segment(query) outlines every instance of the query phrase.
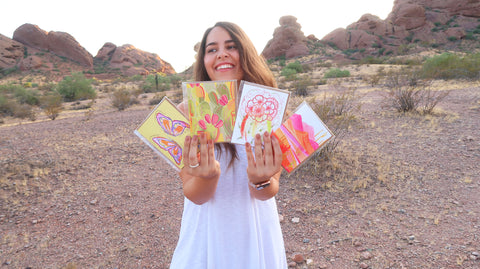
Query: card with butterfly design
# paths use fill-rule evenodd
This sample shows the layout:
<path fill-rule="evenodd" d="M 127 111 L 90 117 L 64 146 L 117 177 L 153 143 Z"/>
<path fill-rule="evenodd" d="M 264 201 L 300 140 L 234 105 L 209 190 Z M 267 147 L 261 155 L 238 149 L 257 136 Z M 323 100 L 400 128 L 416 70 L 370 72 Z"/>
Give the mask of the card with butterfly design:
<path fill-rule="evenodd" d="M 209 81 L 183 82 L 182 84 L 184 99 L 187 103 L 189 113 L 188 114 L 190 126 L 190 135 L 196 135 L 202 133 L 207 133 L 212 138 L 215 143 L 220 142 L 230 142 L 232 135 L 234 125 L 236 109 L 237 80 L 229 80 L 227 81 Z"/>
<path fill-rule="evenodd" d="M 137 136 L 170 164 L 175 170 L 179 171 L 183 168 L 182 153 L 185 137 L 190 134 L 190 125 L 186 117 L 168 97 L 164 97 L 160 102 L 150 113 L 146 118 L 134 132 Z"/>

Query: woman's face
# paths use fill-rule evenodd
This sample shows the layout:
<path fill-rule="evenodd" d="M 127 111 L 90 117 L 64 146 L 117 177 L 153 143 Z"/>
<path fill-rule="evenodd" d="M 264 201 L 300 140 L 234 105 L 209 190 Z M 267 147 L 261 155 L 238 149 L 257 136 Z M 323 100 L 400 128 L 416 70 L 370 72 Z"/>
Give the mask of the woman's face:
<path fill-rule="evenodd" d="M 244 73 L 239 60 L 240 59 L 239 52 L 235 43 L 228 32 L 223 27 L 214 27 L 207 36 L 205 50 L 204 63 L 207 73 L 211 80 L 242 80 Z"/>

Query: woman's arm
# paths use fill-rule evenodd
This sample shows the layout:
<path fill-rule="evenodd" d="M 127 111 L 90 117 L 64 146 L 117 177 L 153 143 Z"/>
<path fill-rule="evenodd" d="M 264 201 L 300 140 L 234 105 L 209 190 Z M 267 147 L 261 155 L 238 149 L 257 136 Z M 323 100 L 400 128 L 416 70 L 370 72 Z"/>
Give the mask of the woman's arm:
<path fill-rule="evenodd" d="M 280 145 L 276 137 L 272 136 L 267 132 L 264 133 L 264 145 L 262 149 L 261 137 L 258 133 L 255 137 L 255 144 L 253 152 L 250 144 L 246 142 L 246 148 L 248 163 L 247 170 L 247 174 L 250 182 L 249 187 L 251 195 L 257 199 L 262 200 L 266 200 L 272 198 L 278 193 L 280 176 L 282 171 L 281 169 L 282 155 Z M 270 184 L 266 187 L 259 190 L 253 186 L 270 181 Z"/>
<path fill-rule="evenodd" d="M 196 204 L 202 204 L 208 201 L 215 193 L 219 177 L 221 172 L 219 163 L 215 159 L 213 141 L 204 134 L 202 134 L 199 139 L 197 135 L 193 137 L 188 136 L 186 137 L 183 151 L 183 160 L 184 166 L 179 174 L 183 184 L 183 191 L 185 196 L 190 200 Z M 188 108 L 186 102 L 182 102 L 177 106 L 186 116 L 188 113 Z M 200 142 L 200 153 L 198 150 L 198 142 Z"/>

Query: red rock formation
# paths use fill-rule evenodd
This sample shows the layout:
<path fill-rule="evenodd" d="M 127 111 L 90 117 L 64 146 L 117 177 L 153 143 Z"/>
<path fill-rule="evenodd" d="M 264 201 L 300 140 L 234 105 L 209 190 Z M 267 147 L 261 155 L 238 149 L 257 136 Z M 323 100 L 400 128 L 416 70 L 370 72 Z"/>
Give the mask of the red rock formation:
<path fill-rule="evenodd" d="M 15 67 L 18 61 L 23 57 L 24 53 L 24 45 L 5 36 L 0 33 L 0 68 L 11 68 Z"/>
<path fill-rule="evenodd" d="M 273 37 L 267 44 L 262 53 L 263 56 L 267 59 L 269 59 L 281 56 L 284 56 L 288 59 L 308 55 L 309 51 L 307 44 L 307 39 L 304 34 L 301 30 L 301 25 L 296 22 L 297 18 L 293 16 L 285 16 L 280 18 L 280 27 L 277 27 L 274 31 Z"/>
<path fill-rule="evenodd" d="M 93 58 L 91 54 L 76 41 L 74 37 L 67 33 L 63 32 L 58 32 L 50 31 L 47 36 L 48 44 L 48 50 L 60 56 L 63 56 L 78 62 L 83 65 L 87 67 L 93 67 Z"/>
<path fill-rule="evenodd" d="M 74 37 L 67 33 L 61 32 L 56 32 L 52 31 L 47 33 L 47 32 L 41 29 L 37 25 L 29 24 L 24 24 L 15 30 L 13 37 L 13 40 L 17 41 L 29 47 L 41 50 L 49 51 L 59 56 L 65 57 L 89 68 L 93 67 L 93 58 L 91 54 L 76 41 Z"/>
<path fill-rule="evenodd" d="M 109 67 L 113 69 L 120 69 L 123 75 L 130 76 L 140 74 L 146 74 L 160 72 L 167 74 L 175 74 L 176 72 L 170 64 L 164 61 L 156 54 L 143 51 L 129 44 L 118 47 L 112 43 L 108 42 L 100 49 L 95 58 L 109 63 Z"/>
<path fill-rule="evenodd" d="M 26 23 L 19 27 L 15 30 L 13 35 L 13 39 L 21 43 L 31 47 L 36 48 L 40 50 L 48 50 L 48 43 L 47 39 L 48 33 L 40 28 L 36 25 Z"/>
<path fill-rule="evenodd" d="M 342 50 L 351 49 L 365 49 L 366 52 L 372 51 L 372 44 L 376 44 L 377 49 L 384 48 L 394 53 L 397 46 L 417 40 L 429 42 L 435 42 L 438 44 L 449 42 L 450 37 L 455 37 L 458 39 L 464 38 L 466 34 L 466 30 L 473 30 L 479 25 L 478 20 L 480 16 L 480 1 L 466 0 L 395 0 L 392 10 L 386 20 L 382 20 L 376 16 L 368 14 L 363 15 L 357 22 L 351 24 L 345 29 L 341 28 L 333 31 L 325 36 L 322 41 L 326 43 L 331 44 Z"/>

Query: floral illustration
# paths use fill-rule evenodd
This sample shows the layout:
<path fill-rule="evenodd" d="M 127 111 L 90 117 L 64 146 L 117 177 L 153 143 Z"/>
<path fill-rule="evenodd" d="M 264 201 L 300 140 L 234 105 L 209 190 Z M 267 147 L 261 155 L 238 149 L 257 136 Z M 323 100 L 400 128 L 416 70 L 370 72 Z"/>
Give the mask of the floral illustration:
<path fill-rule="evenodd" d="M 232 142 L 234 143 L 243 144 L 246 142 L 253 144 L 254 138 L 256 134 L 262 134 L 265 132 L 271 132 L 281 125 L 289 96 L 289 92 L 252 83 L 246 82 L 242 82 L 242 95 L 239 104 L 238 113 L 233 133 Z"/>
<path fill-rule="evenodd" d="M 274 98 L 270 98 L 260 95 L 256 95 L 250 100 L 248 100 L 245 111 L 246 115 L 252 119 L 258 122 L 262 122 L 266 120 L 272 121 L 277 114 L 279 105 L 278 101 Z"/>
<path fill-rule="evenodd" d="M 230 142 L 233 130 L 236 110 L 236 81 L 205 81 L 201 82 L 195 82 L 191 83 L 187 82 L 183 84 L 184 96 L 188 102 L 190 126 L 190 130 L 192 135 L 198 134 L 204 132 L 214 139 L 214 142 Z"/>

